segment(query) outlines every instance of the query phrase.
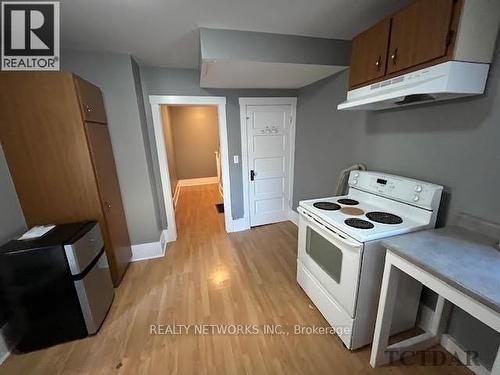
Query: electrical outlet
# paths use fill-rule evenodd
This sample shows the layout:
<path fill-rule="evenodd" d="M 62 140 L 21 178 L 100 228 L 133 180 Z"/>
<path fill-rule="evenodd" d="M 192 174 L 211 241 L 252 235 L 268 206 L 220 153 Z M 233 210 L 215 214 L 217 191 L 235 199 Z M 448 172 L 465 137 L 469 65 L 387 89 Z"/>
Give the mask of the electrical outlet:
<path fill-rule="evenodd" d="M 234 164 L 239 164 L 239 155 L 235 155 L 234 154 L 233 159 Z"/>

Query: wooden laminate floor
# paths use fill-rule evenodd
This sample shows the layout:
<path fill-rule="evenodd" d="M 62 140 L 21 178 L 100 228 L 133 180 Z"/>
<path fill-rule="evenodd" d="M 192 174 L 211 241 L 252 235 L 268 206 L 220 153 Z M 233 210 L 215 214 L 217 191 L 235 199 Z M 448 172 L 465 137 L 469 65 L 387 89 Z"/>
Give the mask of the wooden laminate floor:
<path fill-rule="evenodd" d="M 224 230 L 224 215 L 217 213 L 214 205 L 220 201 L 216 184 L 182 188 L 177 209 L 178 241 L 169 245 L 164 258 L 133 263 L 116 293 L 115 301 L 105 322 L 98 335 L 29 354 L 11 355 L 0 368 L 0 374 L 310 374 L 441 374 L 471 374 L 466 368 L 454 366 L 397 365 L 374 370 L 369 367 L 369 347 L 351 353 L 345 349 L 338 337 L 330 335 L 293 335 L 293 326 L 327 326 L 326 322 L 295 281 L 297 228 L 289 222 L 259 227 L 248 231 L 227 235 Z M 229 330 L 230 324 L 257 325 L 260 333 L 255 335 L 253 330 L 239 335 L 217 334 L 196 334 L 191 326 L 187 335 L 179 328 L 170 334 L 150 335 L 150 325 L 163 324 L 166 331 L 169 324 L 186 325 L 219 325 Z M 265 324 L 280 324 L 290 335 L 277 335 L 263 334 Z"/>

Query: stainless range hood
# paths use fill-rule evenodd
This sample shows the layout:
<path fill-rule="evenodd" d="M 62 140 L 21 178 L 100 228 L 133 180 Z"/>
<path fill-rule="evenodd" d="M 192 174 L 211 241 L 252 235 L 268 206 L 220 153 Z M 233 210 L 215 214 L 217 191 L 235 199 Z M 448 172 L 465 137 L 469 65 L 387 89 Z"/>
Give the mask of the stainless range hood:
<path fill-rule="evenodd" d="M 352 90 L 348 92 L 346 101 L 338 105 L 338 110 L 379 110 L 437 101 L 453 99 L 467 96 L 483 94 L 485 89 L 490 64 L 450 61 L 427 68 L 413 72 L 367 86 Z"/>

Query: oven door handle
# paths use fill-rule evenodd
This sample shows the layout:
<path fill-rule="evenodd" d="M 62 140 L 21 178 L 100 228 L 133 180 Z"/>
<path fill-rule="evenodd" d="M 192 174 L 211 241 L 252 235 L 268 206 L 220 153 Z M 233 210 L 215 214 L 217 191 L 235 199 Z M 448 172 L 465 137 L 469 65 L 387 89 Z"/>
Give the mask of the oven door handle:
<path fill-rule="evenodd" d="M 323 225 L 322 225 L 324 228 L 331 232 L 334 237 L 339 241 L 349 246 L 355 248 L 359 248 L 361 245 L 359 243 L 355 243 L 341 236 L 336 232 L 329 228 Z"/>
<path fill-rule="evenodd" d="M 312 223 L 321 227 L 326 230 L 337 240 L 353 248 L 359 248 L 362 246 L 360 243 L 356 243 L 342 236 L 332 229 L 326 226 L 313 217 L 307 213 L 301 210 L 299 212 L 303 215 L 305 219 L 311 223 Z"/>

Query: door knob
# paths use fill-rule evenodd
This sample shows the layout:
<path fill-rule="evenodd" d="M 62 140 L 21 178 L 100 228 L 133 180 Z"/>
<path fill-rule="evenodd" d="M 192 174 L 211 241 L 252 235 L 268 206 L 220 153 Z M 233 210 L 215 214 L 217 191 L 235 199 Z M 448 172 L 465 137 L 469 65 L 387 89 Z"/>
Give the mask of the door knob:
<path fill-rule="evenodd" d="M 254 170 L 250 170 L 250 180 L 253 181 L 254 181 L 255 176 L 255 172 Z"/>

